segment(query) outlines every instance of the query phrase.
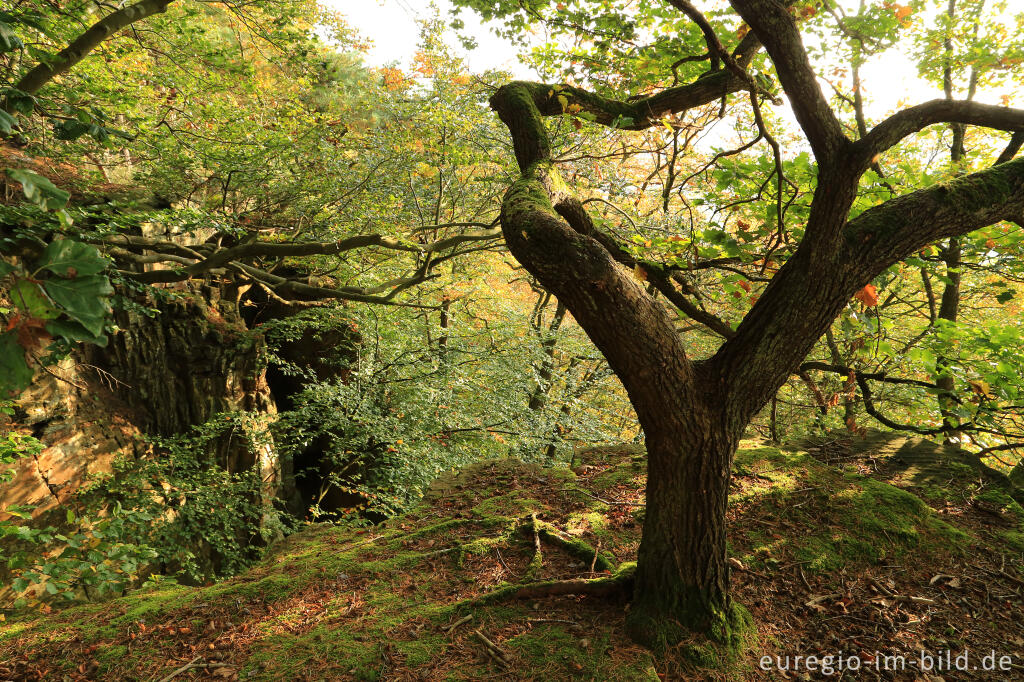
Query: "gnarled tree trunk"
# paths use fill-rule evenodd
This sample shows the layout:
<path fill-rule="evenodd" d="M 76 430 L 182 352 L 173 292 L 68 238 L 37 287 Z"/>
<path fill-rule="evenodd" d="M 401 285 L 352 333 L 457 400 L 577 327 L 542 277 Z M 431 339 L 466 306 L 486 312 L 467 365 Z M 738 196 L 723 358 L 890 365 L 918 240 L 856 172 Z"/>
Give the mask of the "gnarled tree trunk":
<path fill-rule="evenodd" d="M 901 196 L 849 219 L 859 180 L 879 152 L 926 125 L 955 116 L 988 118 L 1000 125 L 1000 113 L 963 104 L 929 103 L 916 112 L 898 114 L 855 143 L 847 138 L 818 89 L 792 20 L 782 5 L 764 0 L 734 0 L 733 4 L 767 45 L 818 160 L 817 184 L 802 243 L 774 277 L 736 331 L 689 303 L 658 264 L 637 264 L 608 236 L 601 233 L 556 171 L 543 118 L 580 107 L 600 122 L 625 116 L 623 105 L 564 86 L 517 82 L 501 87 L 489 102 L 510 131 L 521 175 L 504 197 L 500 225 L 511 253 L 570 311 L 608 361 L 628 393 L 646 436 L 648 453 L 647 508 L 627 626 L 637 641 L 659 651 L 682 640 L 687 629 L 699 632 L 733 646 L 743 613 L 729 602 L 725 534 L 725 512 L 732 459 L 744 428 L 796 368 L 856 292 L 894 263 L 937 239 L 956 236 L 1003 219 L 1024 216 L 1024 161 L 1009 162 L 959 180 Z M 714 356 L 703 362 L 690 361 L 668 311 L 618 262 L 650 268 L 650 281 L 674 304 L 727 339 Z M 712 101 L 731 89 L 746 87 L 747 80 L 716 77 L 713 89 L 704 78 L 659 97 L 659 107 L 668 99 L 677 110 Z M 627 105 L 634 125 L 656 118 L 654 97 Z"/>

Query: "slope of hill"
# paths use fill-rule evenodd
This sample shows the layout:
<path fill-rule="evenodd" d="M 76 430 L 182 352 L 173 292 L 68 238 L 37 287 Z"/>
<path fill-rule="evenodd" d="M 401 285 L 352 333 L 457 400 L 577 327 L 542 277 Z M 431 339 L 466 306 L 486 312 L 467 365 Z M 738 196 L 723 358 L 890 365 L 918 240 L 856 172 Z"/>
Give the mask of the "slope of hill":
<path fill-rule="evenodd" d="M 0 627 L 0 677 L 7 679 L 102 679 L 135 680 L 240 679 L 286 680 L 675 679 L 783 679 L 776 669 L 797 655 L 845 655 L 884 679 L 930 679 L 917 673 L 923 656 L 968 652 L 973 666 L 991 651 L 1011 658 L 995 679 L 1024 679 L 1024 510 L 995 482 L 986 481 L 954 457 L 915 479 L 882 439 L 869 448 L 835 440 L 795 452 L 746 441 L 737 458 L 730 512 L 733 597 L 750 610 L 757 628 L 738 660 L 722 661 L 711 648 L 690 646 L 684 654 L 658 663 L 622 634 L 630 560 L 634 560 L 642 521 L 643 456 L 635 447 L 611 447 L 581 453 L 576 473 L 502 460 L 477 465 L 437 481 L 419 508 L 379 526 L 315 525 L 281 542 L 257 568 L 230 580 L 204 588 L 166 587 L 100 603 L 14 617 Z M 977 672 L 931 671 L 943 679 L 978 679 Z M 524 590 L 518 583 L 569 580 Z"/>

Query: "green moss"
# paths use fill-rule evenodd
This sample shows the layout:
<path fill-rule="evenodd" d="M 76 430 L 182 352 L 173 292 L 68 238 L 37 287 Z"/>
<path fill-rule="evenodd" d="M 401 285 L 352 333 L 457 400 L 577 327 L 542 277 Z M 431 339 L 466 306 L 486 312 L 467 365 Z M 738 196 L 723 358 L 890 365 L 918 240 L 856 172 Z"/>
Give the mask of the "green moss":
<path fill-rule="evenodd" d="M 426 665 L 443 655 L 449 644 L 448 640 L 444 637 L 439 635 L 422 635 L 417 640 L 397 642 L 395 646 L 398 651 L 404 658 L 404 664 L 413 667 Z"/>
<path fill-rule="evenodd" d="M 609 489 L 619 487 L 631 487 L 638 488 L 643 486 L 645 467 L 631 460 L 620 462 L 609 468 L 596 474 L 589 479 L 586 487 L 599 495 Z M 590 497 L 591 502 L 595 501 Z"/>
<path fill-rule="evenodd" d="M 251 679 L 269 680 L 292 679 L 305 676 L 304 672 L 306 668 L 323 662 L 334 668 L 337 675 L 346 679 L 371 681 L 381 679 L 386 667 L 378 644 L 365 634 L 345 629 L 336 629 L 320 625 L 304 635 L 298 636 L 286 634 L 269 636 L 262 639 L 259 648 L 248 659 L 243 669 Z"/>
<path fill-rule="evenodd" d="M 126 657 L 129 652 L 128 646 L 123 645 L 112 645 L 101 648 L 96 654 L 96 660 L 103 666 L 109 666 L 117 663 Z"/>
<path fill-rule="evenodd" d="M 142 620 L 147 622 L 169 608 L 186 605 L 192 602 L 198 596 L 194 589 L 182 586 L 170 586 L 154 591 L 130 595 L 124 598 L 122 604 L 127 606 L 127 610 L 119 617 L 113 619 L 113 623 L 128 623 Z M 77 617 L 88 618 L 89 614 L 88 610 L 75 610 Z"/>
<path fill-rule="evenodd" d="M 522 129 L 522 137 L 529 139 L 537 150 L 528 161 L 533 161 L 539 158 L 550 158 L 550 142 L 545 125 L 537 106 L 537 102 L 548 97 L 545 87 L 541 84 L 519 81 L 515 81 L 500 88 L 490 100 L 491 105 L 499 114 L 503 120 L 515 120 L 517 129 Z"/>
<path fill-rule="evenodd" d="M 983 172 L 954 178 L 938 187 L 943 192 L 948 203 L 961 212 L 970 213 L 1001 203 L 1009 197 L 1013 190 L 1014 179 L 1019 182 L 1020 172 L 1016 172 L 1019 166 L 1000 165 Z"/>
<path fill-rule="evenodd" d="M 920 523 L 930 512 L 930 508 L 918 497 L 908 492 L 870 478 L 857 476 L 850 479 L 854 490 L 860 490 L 855 495 L 852 512 L 865 530 L 878 535 L 886 534 L 904 539 L 912 544 L 917 544 Z"/>
<path fill-rule="evenodd" d="M 396 668 L 410 675 L 433 675 L 432 662 L 452 654 L 451 639 L 440 628 L 467 614 L 515 658 L 515 673 L 529 679 L 655 679 L 650 656 L 640 648 L 622 646 L 621 603 L 588 599 L 583 606 L 603 609 L 601 621 L 582 634 L 550 624 L 526 626 L 526 617 L 539 615 L 515 596 L 522 584 L 493 584 L 499 564 L 493 549 L 499 546 L 513 568 L 523 566 L 533 545 L 533 529 L 523 536 L 524 518 L 541 510 L 550 523 L 539 522 L 545 563 L 555 564 L 556 543 L 589 566 L 595 548 L 578 536 L 589 531 L 602 539 L 601 547 L 621 557 L 635 551 L 640 531 L 622 511 L 571 491 L 578 486 L 600 496 L 603 487 L 643 485 L 643 461 L 607 459 L 608 469 L 577 482 L 573 474 L 505 461 L 487 463 L 442 481 L 422 507 L 372 530 L 341 525 L 309 527 L 276 547 L 267 560 L 244 575 L 207 588 L 166 587 L 99 604 L 76 607 L 49 618 L 15 620 L 0 626 L 0 658 L 17 646 L 44 656 L 60 647 L 82 648 L 101 641 L 121 647 L 128 623 L 190 623 L 197 632 L 205 626 L 206 608 L 250 624 L 251 642 L 235 649 L 233 661 L 255 679 L 386 679 Z M 918 497 L 875 480 L 835 470 L 802 453 L 748 443 L 736 456 L 737 491 L 729 501 L 738 520 L 730 529 L 732 543 L 748 566 L 806 560 L 805 570 L 831 571 L 912 554 L 916 559 L 966 546 L 972 538 L 944 522 Z M 645 626 L 661 643 L 662 653 L 714 671 L 692 673 L 694 679 L 737 675 L 734 659 L 755 633 L 748 611 L 736 604 L 710 620 L 710 639 L 678 626 L 675 615 L 651 619 Z M 116 647 L 102 659 L 101 677 L 166 663 L 166 646 L 136 639 L 129 652 Z M 446 676 L 462 681 L 495 675 L 501 671 L 491 664 L 466 663 Z M 1008 515 L 1024 514 L 1016 503 L 988 488 L 976 498 Z M 629 589 L 636 565 L 627 563 L 603 580 L 614 591 Z M 1024 552 L 1024 527 L 1002 533 L 1003 546 Z M 456 520 L 444 511 L 453 499 L 472 513 Z M 548 492 L 507 492 L 521 487 L 541 478 Z M 247 615 L 243 606 L 266 601 L 271 608 Z M 321 609 L 313 622 L 307 617 L 312 603 Z M 504 578 L 524 579 L 514 570 Z"/>
<path fill-rule="evenodd" d="M 523 662 L 529 670 L 533 671 L 536 679 L 563 679 L 604 680 L 629 682 L 659 679 L 651 657 L 642 651 L 630 651 L 630 658 L 620 661 L 612 660 L 601 654 L 612 645 L 611 633 L 606 631 L 591 639 L 572 633 L 562 624 L 539 624 L 534 628 L 509 639 L 503 645 L 515 659 Z"/>
<path fill-rule="evenodd" d="M 999 533 L 999 537 L 1016 552 L 1020 552 L 1024 553 L 1024 532 L 1018 531 L 1004 531 Z"/>
<path fill-rule="evenodd" d="M 513 492 L 507 494 L 489 498 L 476 505 L 472 510 L 473 514 L 482 518 L 498 518 L 502 519 L 515 518 L 520 518 L 533 512 L 541 512 L 547 509 L 546 505 L 536 500 L 523 497 L 522 493 Z"/>

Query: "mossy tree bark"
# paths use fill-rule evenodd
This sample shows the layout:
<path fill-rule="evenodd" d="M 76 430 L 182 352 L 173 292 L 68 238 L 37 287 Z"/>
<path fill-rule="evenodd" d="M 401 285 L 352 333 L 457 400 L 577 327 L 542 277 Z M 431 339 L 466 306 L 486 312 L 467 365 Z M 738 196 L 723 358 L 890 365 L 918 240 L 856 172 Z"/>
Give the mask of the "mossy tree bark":
<path fill-rule="evenodd" d="M 713 357 L 700 363 L 688 359 L 670 313 L 622 266 L 628 258 L 609 236 L 601 233 L 555 169 L 543 116 L 560 115 L 578 104 L 599 122 L 621 123 L 626 115 L 630 128 L 654 124 L 657 117 L 638 115 L 653 97 L 633 103 L 633 114 L 623 113 L 623 104 L 564 86 L 514 82 L 499 89 L 489 103 L 510 130 L 521 175 L 505 195 L 501 213 L 502 230 L 510 251 L 573 315 L 607 359 L 627 391 L 646 435 L 648 455 L 647 508 L 628 625 L 636 640 L 659 651 L 680 641 L 690 629 L 727 644 L 735 643 L 734 630 L 743 620 L 729 599 L 725 535 L 725 515 L 732 458 L 744 428 L 799 365 L 855 293 L 892 264 L 939 239 L 953 237 L 1005 219 L 1024 219 L 1024 160 L 1011 162 L 892 200 L 848 219 L 860 177 L 879 154 L 905 137 L 933 123 L 955 121 L 1013 130 L 1024 129 L 1024 111 L 937 100 L 899 112 L 856 142 L 849 139 L 821 93 L 786 6 L 774 0 L 733 0 L 732 4 L 767 49 L 817 159 L 818 181 L 803 239 L 737 329 L 716 329 L 726 340 Z M 672 112 L 716 100 L 726 91 L 757 87 L 751 78 L 717 76 L 717 89 L 708 88 L 707 77 L 671 90 Z M 746 65 L 739 51 L 722 56 L 734 73 Z M 692 309 L 676 289 L 665 294 L 682 312 Z M 664 283 L 671 279 L 662 271 L 651 271 Z"/>

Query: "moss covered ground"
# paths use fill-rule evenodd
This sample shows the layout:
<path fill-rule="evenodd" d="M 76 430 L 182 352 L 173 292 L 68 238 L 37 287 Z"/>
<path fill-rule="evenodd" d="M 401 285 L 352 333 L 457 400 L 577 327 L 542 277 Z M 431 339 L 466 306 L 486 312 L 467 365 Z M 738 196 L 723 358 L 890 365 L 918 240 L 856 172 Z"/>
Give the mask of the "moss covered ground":
<path fill-rule="evenodd" d="M 643 516 L 644 460 L 635 449 L 620 447 L 579 453 L 575 471 L 543 468 L 510 460 L 483 463 L 437 480 L 419 508 L 377 526 L 313 525 L 275 545 L 262 563 L 241 576 L 202 588 L 167 586 L 104 602 L 9 616 L 0 626 L 0 679 L 142 680 L 235 679 L 286 680 L 532 680 L 784 679 L 759 667 L 761 656 L 837 650 L 894 651 L 965 647 L 1024 652 L 1023 576 L 1024 508 L 998 485 L 966 476 L 916 478 L 882 456 L 884 443 L 860 450 L 848 443 L 786 450 L 751 441 L 738 452 L 729 513 L 734 599 L 751 611 L 758 632 L 746 640 L 741 659 L 698 670 L 691 654 L 656 660 L 624 637 L 625 598 L 569 595 L 503 600 L 485 598 L 524 580 L 588 579 L 608 576 L 635 559 Z"/>

